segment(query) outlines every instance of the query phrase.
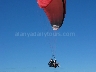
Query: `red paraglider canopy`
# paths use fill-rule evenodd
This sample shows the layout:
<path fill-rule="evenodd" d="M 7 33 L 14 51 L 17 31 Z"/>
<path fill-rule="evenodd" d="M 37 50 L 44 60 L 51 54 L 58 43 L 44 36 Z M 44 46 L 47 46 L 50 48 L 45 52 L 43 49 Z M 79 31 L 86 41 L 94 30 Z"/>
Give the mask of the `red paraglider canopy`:
<path fill-rule="evenodd" d="M 65 17 L 66 11 L 66 0 L 37 0 L 38 4 L 41 9 L 42 7 L 45 12 L 52 26 L 53 30 L 58 30 L 62 25 Z"/>
<path fill-rule="evenodd" d="M 39 0 L 37 1 L 40 8 L 44 8 L 48 5 L 49 5 L 52 0 Z"/>

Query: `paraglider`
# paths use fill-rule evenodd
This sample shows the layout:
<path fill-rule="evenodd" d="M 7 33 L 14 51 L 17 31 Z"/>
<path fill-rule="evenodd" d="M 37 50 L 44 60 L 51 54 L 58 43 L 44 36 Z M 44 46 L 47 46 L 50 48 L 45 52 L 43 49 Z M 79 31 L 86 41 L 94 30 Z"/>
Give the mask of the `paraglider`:
<path fill-rule="evenodd" d="M 50 68 L 51 67 L 55 67 L 53 68 L 59 67 L 59 63 L 56 62 L 56 58 L 55 60 L 51 59 L 48 64 Z"/>
<path fill-rule="evenodd" d="M 49 20 L 53 30 L 58 30 L 62 25 L 65 17 L 66 11 L 66 0 L 37 0 L 37 2 L 40 8 L 42 8 L 44 11 Z M 55 62 L 57 61 L 52 59 L 51 59 L 48 64 L 50 68 L 51 67 L 55 67 L 53 68 L 59 67 L 59 64 Z"/>
<path fill-rule="evenodd" d="M 66 11 L 66 0 L 37 0 L 37 2 L 40 8 L 42 8 L 46 14 L 48 18 L 53 29 L 54 30 L 58 30 L 62 25 L 65 17 Z"/>

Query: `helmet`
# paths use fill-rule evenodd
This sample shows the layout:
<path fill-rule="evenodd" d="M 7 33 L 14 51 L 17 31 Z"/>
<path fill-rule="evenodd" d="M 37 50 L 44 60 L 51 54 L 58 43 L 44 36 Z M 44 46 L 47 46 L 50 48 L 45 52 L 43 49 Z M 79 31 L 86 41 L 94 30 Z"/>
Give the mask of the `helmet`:
<path fill-rule="evenodd" d="M 53 59 L 49 60 L 52 61 L 53 61 Z"/>

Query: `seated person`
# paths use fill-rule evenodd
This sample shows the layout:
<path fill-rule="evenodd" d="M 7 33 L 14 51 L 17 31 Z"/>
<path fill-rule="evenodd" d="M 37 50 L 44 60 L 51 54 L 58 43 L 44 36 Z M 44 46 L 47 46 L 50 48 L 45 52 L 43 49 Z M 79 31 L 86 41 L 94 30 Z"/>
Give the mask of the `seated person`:
<path fill-rule="evenodd" d="M 54 63 L 53 59 L 51 59 L 48 64 L 50 66 L 48 67 L 53 67 L 53 63 Z"/>
<path fill-rule="evenodd" d="M 51 67 L 55 67 L 55 69 L 58 65 L 59 68 L 59 63 L 56 63 L 56 60 L 51 59 L 48 64 L 50 68 Z"/>

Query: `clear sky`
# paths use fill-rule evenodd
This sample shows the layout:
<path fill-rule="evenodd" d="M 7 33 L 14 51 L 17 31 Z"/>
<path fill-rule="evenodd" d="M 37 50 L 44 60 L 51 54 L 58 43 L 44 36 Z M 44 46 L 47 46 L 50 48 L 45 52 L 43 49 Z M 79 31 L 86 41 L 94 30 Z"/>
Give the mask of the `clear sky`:
<path fill-rule="evenodd" d="M 64 21 L 63 25 L 56 33 L 60 34 L 56 36 L 50 35 L 50 36 L 48 35 L 54 33 L 52 30 L 51 26 L 48 19 L 43 10 L 38 7 L 36 0 L 0 0 L 0 72 L 96 72 L 96 0 L 67 0 L 66 3 L 66 17 Z M 52 55 L 52 54 L 51 50 L 54 48 L 55 53 L 57 61 L 60 63 L 61 67 L 56 69 L 53 68 L 49 68 L 47 64 L 49 61 Z M 53 46 L 53 48 L 50 47 Z M 58 36 L 61 35 L 63 36 Z M 41 37 L 40 35 L 41 33 Z"/>

